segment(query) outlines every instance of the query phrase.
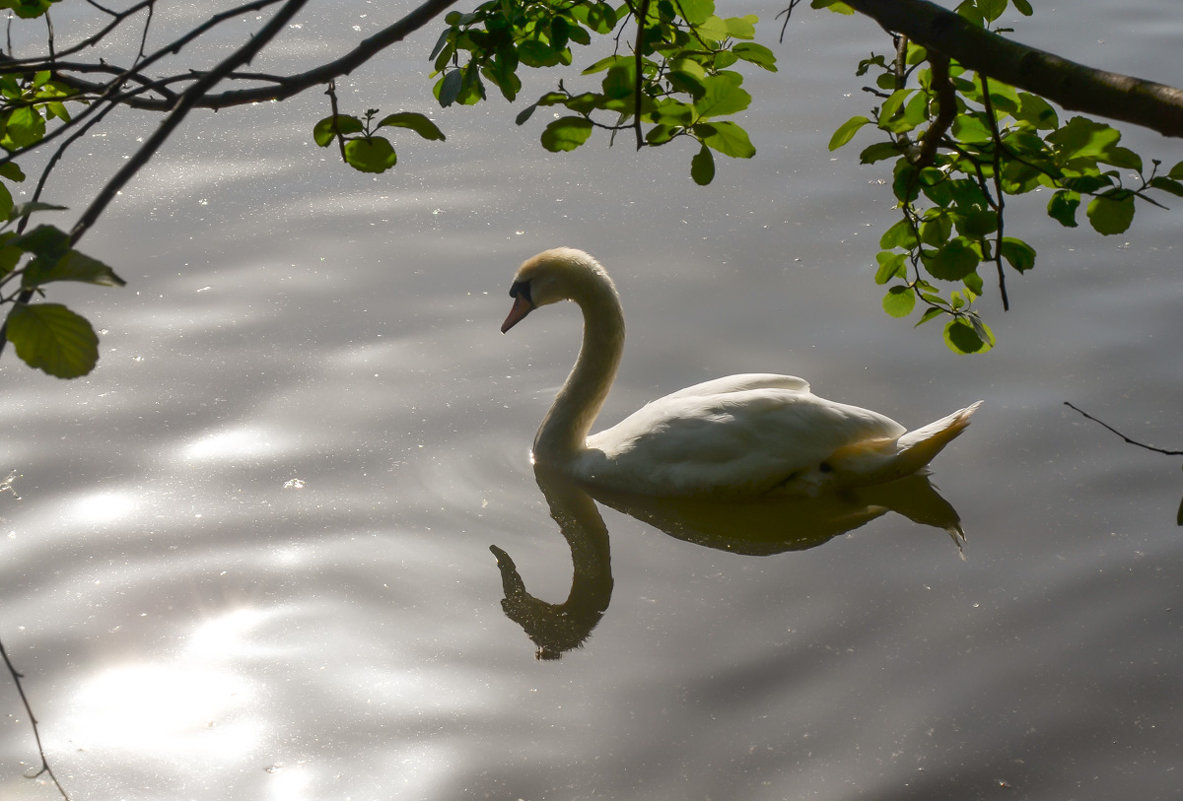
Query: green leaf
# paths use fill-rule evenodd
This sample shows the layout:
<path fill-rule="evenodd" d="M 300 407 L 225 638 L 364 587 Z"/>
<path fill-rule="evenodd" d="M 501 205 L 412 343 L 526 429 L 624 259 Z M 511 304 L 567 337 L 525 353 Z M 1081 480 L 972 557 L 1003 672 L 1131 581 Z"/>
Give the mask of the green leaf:
<path fill-rule="evenodd" d="M 697 154 L 692 158 L 691 165 L 691 175 L 696 184 L 703 186 L 710 184 L 715 174 L 715 168 L 713 156 L 709 148 L 704 144 Z"/>
<path fill-rule="evenodd" d="M 1003 237 L 1001 248 L 1002 255 L 1018 272 L 1026 272 L 1034 267 L 1036 256 L 1035 250 L 1023 240 L 1012 237 Z"/>
<path fill-rule="evenodd" d="M 1005 11 L 1008 0 L 976 0 L 977 7 L 987 21 L 994 21 Z"/>
<path fill-rule="evenodd" d="M 41 225 L 13 240 L 11 244 L 47 261 L 53 262 L 63 257 L 69 249 L 70 242 L 69 235 L 54 226 L 48 225 Z"/>
<path fill-rule="evenodd" d="M 370 173 L 381 173 L 393 167 L 397 162 L 397 155 L 389 141 L 382 137 L 355 138 L 346 142 L 344 146 L 345 159 L 348 164 L 358 171 Z"/>
<path fill-rule="evenodd" d="M 1172 178 L 1161 176 L 1156 176 L 1148 182 L 1148 186 L 1167 192 L 1176 196 L 1183 197 L 1183 182 Z"/>
<path fill-rule="evenodd" d="M 884 101 L 880 107 L 877 119 L 877 123 L 881 129 L 898 132 L 894 129 L 902 124 L 906 130 L 911 127 L 903 123 L 893 123 L 900 109 L 904 103 L 916 90 L 904 88 L 893 91 Z M 894 85 L 894 76 L 891 81 Z"/>
<path fill-rule="evenodd" d="M 750 105 L 751 97 L 749 93 L 741 88 L 743 77 L 735 72 L 724 72 L 714 75 L 707 75 L 702 82 L 704 90 L 703 95 L 694 101 L 694 108 L 700 118 L 705 119 L 737 113 L 745 109 Z"/>
<path fill-rule="evenodd" d="M 834 133 L 829 142 L 828 149 L 833 151 L 848 143 L 861 128 L 872 121 L 863 115 L 858 115 L 851 118 L 841 125 Z M 894 144 L 892 148 L 894 155 Z"/>
<path fill-rule="evenodd" d="M 899 146 L 894 142 L 881 142 L 870 145 L 860 153 L 860 164 L 871 164 L 882 160 L 899 156 L 901 152 Z"/>
<path fill-rule="evenodd" d="M 913 311 L 916 301 L 915 295 L 910 287 L 901 285 L 891 287 L 884 297 L 882 303 L 884 311 L 890 316 L 898 318 L 906 317 Z"/>
<path fill-rule="evenodd" d="M 947 242 L 952 234 L 952 221 L 948 214 L 938 214 L 922 221 L 919 226 L 920 240 L 922 244 L 934 247 L 941 247 Z"/>
<path fill-rule="evenodd" d="M 906 254 L 890 251 L 880 251 L 876 257 L 878 267 L 875 277 L 876 283 L 882 285 L 894 278 L 906 279 Z"/>
<path fill-rule="evenodd" d="M 314 142 L 324 148 L 333 142 L 337 134 L 351 134 L 360 132 L 364 130 L 363 122 L 357 117 L 346 115 L 329 116 L 316 123 L 313 130 Z"/>
<path fill-rule="evenodd" d="M 734 54 L 746 61 L 771 72 L 777 71 L 775 54 L 768 48 L 760 44 L 749 42 L 742 42 L 734 45 L 731 49 Z"/>
<path fill-rule="evenodd" d="M 1086 213 L 1093 228 L 1098 232 L 1105 235 L 1121 234 L 1129 228 L 1135 213 L 1134 197 L 1131 192 L 1120 192 L 1115 194 L 1098 196 L 1089 203 Z"/>
<path fill-rule="evenodd" d="M 522 64 L 534 68 L 553 66 L 561 63 L 562 52 L 537 39 L 526 39 L 520 43 L 517 49 L 517 54 Z"/>
<path fill-rule="evenodd" d="M 11 143 L 13 148 L 20 148 L 27 147 L 41 141 L 45 133 L 45 122 L 41 115 L 32 107 L 26 106 L 17 108 L 9 115 L 5 131 L 5 140 Z"/>
<path fill-rule="evenodd" d="M 1078 116 L 1073 118 L 1060 129 L 1047 136 L 1047 141 L 1055 145 L 1064 161 L 1071 161 L 1077 159 L 1104 160 L 1110 151 L 1120 139 L 1120 133 L 1108 125 Z"/>
<path fill-rule="evenodd" d="M 1019 13 L 1025 16 L 1032 16 L 1033 10 L 1028 0 L 1011 0 L 1012 5 L 1019 11 Z"/>
<path fill-rule="evenodd" d="M 909 250 L 918 245 L 915 232 L 907 219 L 901 219 L 889 228 L 882 236 L 879 243 L 881 249 L 886 250 L 900 249 Z"/>
<path fill-rule="evenodd" d="M 1014 113 L 1015 119 L 1026 123 L 1039 130 L 1051 130 L 1058 127 L 1058 117 L 1054 108 L 1040 96 L 1025 92 L 1020 92 L 1018 96 L 1020 101 L 1018 110 Z"/>
<path fill-rule="evenodd" d="M 464 85 L 464 77 L 462 71 L 457 69 L 449 72 L 440 79 L 435 86 L 435 94 L 441 107 L 450 107 L 459 97 Z"/>
<path fill-rule="evenodd" d="M 429 119 L 423 114 L 412 112 L 401 112 L 387 115 L 378 123 L 377 127 L 387 126 L 408 128 L 413 130 L 425 139 L 430 140 L 442 141 L 446 138 L 443 132 Z"/>
<path fill-rule="evenodd" d="M 520 112 L 515 118 L 515 124 L 520 126 L 527 122 L 534 112 L 538 107 L 539 103 L 535 103 L 528 106 Z"/>
<path fill-rule="evenodd" d="M 745 129 L 732 121 L 718 121 L 709 123 L 714 132 L 702 139 L 703 143 L 715 150 L 728 156 L 740 158 L 749 158 L 756 154 L 756 149 L 752 144 Z"/>
<path fill-rule="evenodd" d="M 15 11 L 18 17 L 26 19 L 35 18 L 44 14 L 49 10 L 50 6 L 59 0 L 2 0 L 0 3 L 0 9 L 11 9 Z"/>
<path fill-rule="evenodd" d="M 993 137 L 992 131 L 985 121 L 974 115 L 960 114 L 954 119 L 951 129 L 953 136 L 958 140 L 965 143 L 980 144 L 992 141 Z"/>
<path fill-rule="evenodd" d="M 961 318 L 956 318 L 948 323 L 944 330 L 944 339 L 948 347 L 956 353 L 965 354 L 984 352 L 989 349 L 992 344 L 992 335 L 988 335 L 988 328 L 981 331 L 972 324 Z M 987 334 L 988 340 L 982 336 L 982 332 Z"/>
<path fill-rule="evenodd" d="M 1054 193 L 1049 201 L 1047 211 L 1049 216 L 1056 220 L 1066 227 L 1077 227 L 1078 223 L 1075 218 L 1076 213 L 1081 201 L 1081 195 L 1076 191 L 1064 189 Z"/>
<path fill-rule="evenodd" d="M 1168 172 L 1167 177 L 1178 180 L 1183 180 L 1183 161 L 1180 161 L 1173 166 Z"/>
<path fill-rule="evenodd" d="M 754 15 L 745 15 L 741 17 L 729 17 L 724 20 L 725 26 L 727 33 L 730 37 L 741 39 L 752 39 L 755 35 L 755 25 L 759 19 Z"/>
<path fill-rule="evenodd" d="M 29 304 L 15 303 L 7 318 L 7 338 L 12 342 L 18 356 L 30 366 L 60 378 L 74 378 L 91 373 L 98 360 L 98 338 L 88 321 L 62 305 L 53 303 Z"/>
<path fill-rule="evenodd" d="M 555 120 L 549 123 L 541 134 L 541 142 L 544 148 L 552 152 L 560 152 L 573 150 L 586 142 L 592 131 L 593 126 L 589 119 L 581 117 L 566 116 Z"/>
<path fill-rule="evenodd" d="M 618 66 L 631 69 L 633 66 L 633 59 L 622 55 L 615 54 L 598 60 L 583 70 L 581 74 L 588 75 Z"/>
<path fill-rule="evenodd" d="M 24 216 L 40 211 L 51 210 L 66 210 L 68 207 L 53 204 L 38 202 L 29 202 L 15 205 L 9 213 L 7 220 L 12 221 Z"/>
<path fill-rule="evenodd" d="M 928 272 L 934 277 L 942 280 L 957 281 L 963 280 L 966 276 L 975 271 L 981 260 L 979 253 L 965 237 L 955 237 L 937 251 L 922 251 L 921 260 Z"/>
<path fill-rule="evenodd" d="M 836 13 L 849 16 L 855 13 L 853 8 L 838 0 L 811 0 L 811 8 L 817 9 L 826 8 Z"/>
<path fill-rule="evenodd" d="M 705 22 L 715 11 L 715 5 L 714 0 L 679 0 L 679 6 L 685 20 L 692 25 L 699 25 Z"/>
<path fill-rule="evenodd" d="M 923 324 L 928 322 L 937 317 L 941 316 L 946 313 L 942 309 L 934 307 L 929 307 L 924 313 L 914 327 L 918 327 Z"/>
<path fill-rule="evenodd" d="M 981 239 L 997 230 L 999 222 L 999 214 L 992 209 L 979 207 L 975 205 L 961 212 L 957 218 L 957 229 L 963 235 L 972 239 Z"/>
<path fill-rule="evenodd" d="M 64 256 L 52 262 L 42 258 L 36 258 L 30 261 L 21 277 L 22 289 L 30 289 L 57 281 L 73 281 L 111 287 L 120 287 L 126 284 L 109 266 L 91 257 L 71 249 Z"/>
<path fill-rule="evenodd" d="M 0 176 L 14 182 L 23 182 L 26 176 L 17 164 L 12 161 L 0 164 Z"/>
<path fill-rule="evenodd" d="M 0 183 L 0 219 L 8 220 L 11 213 L 15 205 L 14 201 L 8 188 L 2 183 Z"/>

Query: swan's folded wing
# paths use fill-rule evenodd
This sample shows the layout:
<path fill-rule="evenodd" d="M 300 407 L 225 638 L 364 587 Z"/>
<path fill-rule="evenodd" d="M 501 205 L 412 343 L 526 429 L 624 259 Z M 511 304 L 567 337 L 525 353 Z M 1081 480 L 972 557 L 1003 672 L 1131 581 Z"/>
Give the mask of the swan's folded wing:
<path fill-rule="evenodd" d="M 761 373 L 748 373 L 731 375 L 714 379 L 684 388 L 651 403 L 661 403 L 669 399 L 695 397 L 703 398 L 758 389 L 777 389 L 807 393 L 811 390 L 809 383 L 800 377 L 785 375 Z"/>
<path fill-rule="evenodd" d="M 588 439 L 588 454 L 582 468 L 588 478 L 612 475 L 642 491 L 670 491 L 676 494 L 711 492 L 750 494 L 769 490 L 807 470 L 824 470 L 822 463 L 838 449 L 855 442 L 897 437 L 905 431 L 897 422 L 869 410 L 828 401 L 800 390 L 763 388 L 709 395 L 682 396 L 679 392 L 647 405 L 619 424 Z"/>

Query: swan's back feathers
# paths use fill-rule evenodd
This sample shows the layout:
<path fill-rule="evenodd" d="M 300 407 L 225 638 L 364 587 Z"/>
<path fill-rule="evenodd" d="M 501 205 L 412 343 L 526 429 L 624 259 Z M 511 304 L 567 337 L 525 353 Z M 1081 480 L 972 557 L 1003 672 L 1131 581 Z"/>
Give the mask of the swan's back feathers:
<path fill-rule="evenodd" d="M 762 373 L 748 373 L 731 375 L 696 384 L 670 394 L 659 400 L 682 397 L 719 395 L 757 389 L 781 389 L 802 392 L 810 392 L 810 386 L 807 381 L 796 376 Z"/>
<path fill-rule="evenodd" d="M 576 472 L 597 483 L 611 483 L 621 489 L 651 493 L 753 495 L 769 493 L 813 492 L 842 478 L 841 469 L 831 458 L 842 446 L 854 443 L 879 443 L 894 454 L 895 443 L 905 432 L 903 425 L 872 411 L 822 399 L 809 392 L 807 382 L 787 376 L 746 375 L 727 377 L 682 390 L 652 402 L 613 427 L 590 437 Z"/>

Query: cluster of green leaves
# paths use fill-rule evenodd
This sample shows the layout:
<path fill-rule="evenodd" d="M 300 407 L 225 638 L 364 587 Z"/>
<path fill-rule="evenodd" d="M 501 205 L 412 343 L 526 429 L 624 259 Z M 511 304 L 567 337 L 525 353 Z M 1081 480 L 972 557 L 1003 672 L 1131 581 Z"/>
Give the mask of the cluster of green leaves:
<path fill-rule="evenodd" d="M 29 214 L 63 207 L 37 202 L 16 205 L 9 184 L 22 182 L 26 177 L 12 157 L 35 147 L 46 137 L 48 124 L 53 121 L 68 122 L 71 116 L 65 104 L 73 92 L 55 80 L 47 70 L 34 73 L 13 72 L 0 74 L 0 145 L 7 153 L 0 161 L 0 305 L 10 305 L 4 324 L 4 334 L 24 362 L 55 377 L 72 378 L 88 374 L 98 361 L 97 336 L 89 321 L 59 303 L 32 303 L 33 298 L 44 295 L 43 286 L 64 280 L 106 286 L 121 286 L 125 283 L 107 265 L 73 248 L 68 234 L 53 225 L 42 225 L 25 232 Z M 0 8 L 13 9 L 20 17 L 42 16 L 49 7 L 49 2 L 0 2 Z"/>
<path fill-rule="evenodd" d="M 1006 197 L 1051 190 L 1046 213 L 1065 226 L 1076 227 L 1080 205 L 1088 198 L 1084 216 L 1095 230 L 1105 235 L 1123 233 L 1133 220 L 1136 199 L 1154 203 L 1153 191 L 1183 196 L 1183 161 L 1162 175 L 1156 160 L 1146 172 L 1141 157 L 1120 145 L 1120 132 L 1105 124 L 1077 116 L 1064 122 L 1043 98 L 984 77 L 911 43 L 904 44 L 891 59 L 877 54 L 860 62 L 858 75 L 876 74 L 874 93 L 881 99 L 871 116 L 855 116 L 837 129 L 830 142 L 831 151 L 847 143 L 865 126 L 873 126 L 887 138 L 863 149 L 860 160 L 866 164 L 895 159 L 892 187 L 902 217 L 881 236 L 875 281 L 891 285 L 882 303 L 886 312 L 897 317 L 911 316 L 918 304 L 924 308 L 917 326 L 937 318 L 945 319 L 944 339 L 949 348 L 960 353 L 984 352 L 994 345 L 994 336 L 973 306 L 985 284 L 979 268 L 993 266 L 1006 305 L 1006 269 L 1022 273 L 1035 267 L 1036 250 L 1020 238 L 1004 235 Z M 978 26 L 989 27 L 1011 4 L 1026 16 L 1032 12 L 1025 0 L 966 0 L 956 10 Z M 934 281 L 957 287 L 946 293 Z"/>
<path fill-rule="evenodd" d="M 468 14 L 452 12 L 432 55 L 438 80 L 434 91 L 442 106 L 476 103 L 486 98 L 486 82 L 497 87 L 507 100 L 515 99 L 522 86 L 516 71 L 520 65 L 535 68 L 572 64 L 571 44 L 589 45 L 593 35 L 614 35 L 615 51 L 584 69 L 582 75 L 604 74 L 596 88 L 573 93 L 560 81 L 556 91 L 547 92 L 518 115 L 517 124 L 524 124 L 539 107 L 559 107 L 569 112 L 550 121 L 541 134 L 541 145 L 553 152 L 571 151 L 585 143 L 596 127 L 611 131 L 634 130 L 638 146 L 659 146 L 683 138 L 699 143 L 691 162 L 691 177 L 702 186 L 712 181 L 715 171 L 713 151 L 730 157 L 749 158 L 756 152 L 746 131 L 729 117 L 746 109 L 751 101 L 740 72 L 729 69 L 741 61 L 775 72 L 777 59 L 769 49 L 754 42 L 756 16 L 716 17 L 714 0 L 637 0 L 619 7 L 590 0 L 528 0 L 514 3 L 490 0 Z M 626 38 L 631 49 L 626 55 L 619 51 Z"/>
<path fill-rule="evenodd" d="M 58 378 L 73 378 L 88 374 L 98 361 L 98 337 L 88 321 L 62 304 L 27 302 L 32 295 L 43 295 L 43 286 L 55 282 L 70 281 L 105 286 L 123 286 L 125 282 L 107 265 L 71 247 L 69 235 L 52 225 L 41 225 L 23 233 L 16 226 L 33 212 L 59 209 L 63 207 L 38 203 L 18 205 L 0 200 L 0 304 L 11 304 L 5 322 L 6 335 L 21 359 L 31 366 Z M 0 170 L 5 178 L 23 178 L 12 163 L 7 163 Z"/>
<path fill-rule="evenodd" d="M 337 141 L 344 161 L 359 172 L 380 173 L 395 167 L 397 161 L 397 154 L 389 139 L 375 133 L 383 127 L 411 129 L 427 140 L 444 141 L 445 135 L 432 121 L 422 114 L 414 112 L 400 112 L 388 115 L 375 122 L 378 109 L 368 109 L 363 119 L 352 115 L 333 114 L 317 122 L 313 130 L 314 142 L 324 148 Z"/>

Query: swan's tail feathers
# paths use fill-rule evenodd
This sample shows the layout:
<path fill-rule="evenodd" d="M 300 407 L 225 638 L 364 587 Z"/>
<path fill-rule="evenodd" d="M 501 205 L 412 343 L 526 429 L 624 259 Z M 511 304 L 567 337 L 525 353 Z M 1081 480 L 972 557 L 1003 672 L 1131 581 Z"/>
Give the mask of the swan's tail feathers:
<path fill-rule="evenodd" d="M 972 414 L 982 405 L 982 401 L 978 401 L 969 406 L 932 423 L 902 435 L 897 442 L 898 454 L 893 465 L 901 476 L 917 472 L 925 466 L 951 441 L 955 438 L 969 425 Z"/>

